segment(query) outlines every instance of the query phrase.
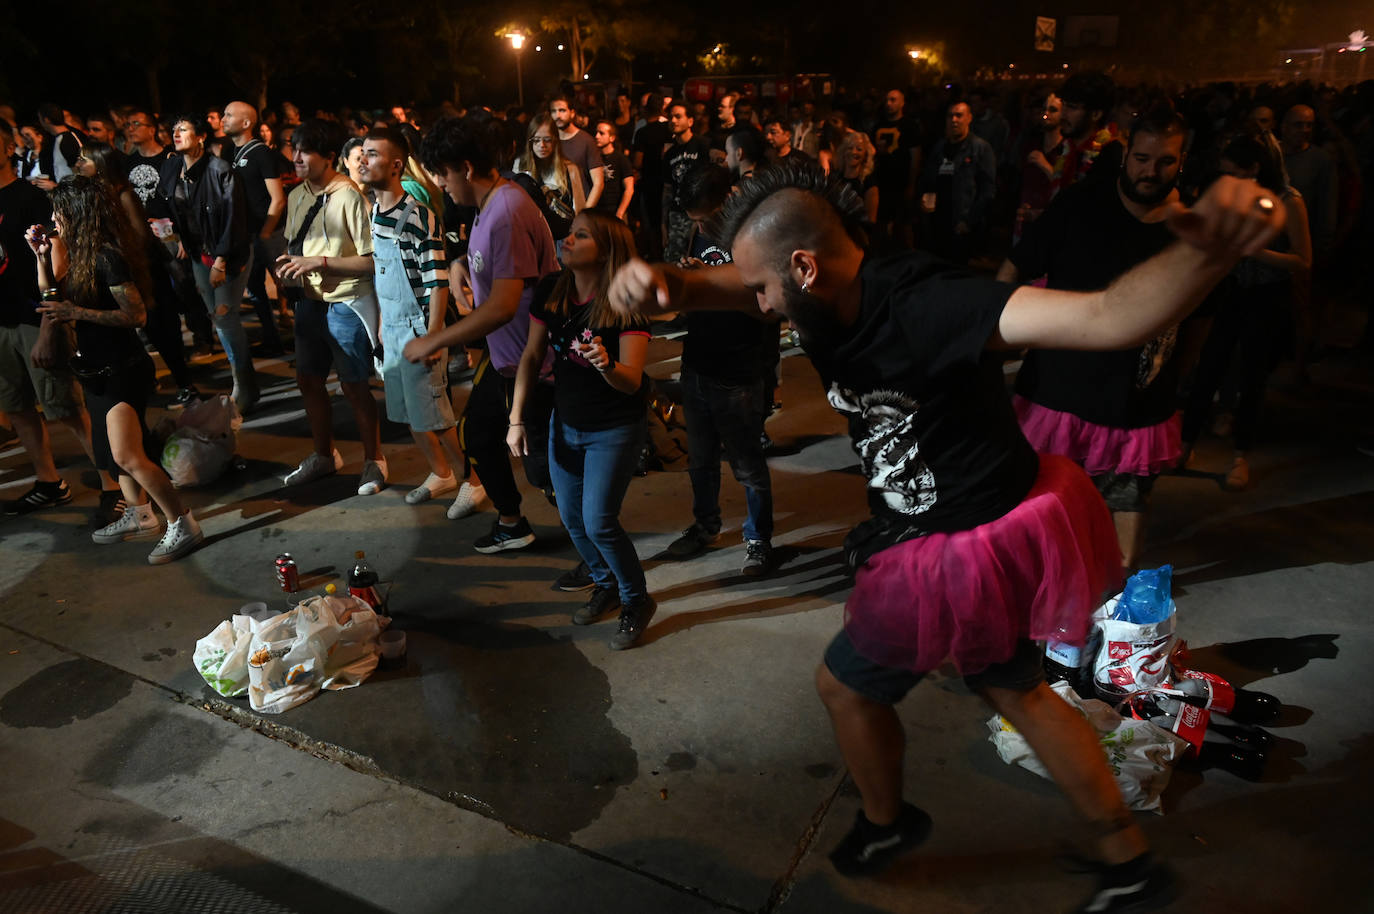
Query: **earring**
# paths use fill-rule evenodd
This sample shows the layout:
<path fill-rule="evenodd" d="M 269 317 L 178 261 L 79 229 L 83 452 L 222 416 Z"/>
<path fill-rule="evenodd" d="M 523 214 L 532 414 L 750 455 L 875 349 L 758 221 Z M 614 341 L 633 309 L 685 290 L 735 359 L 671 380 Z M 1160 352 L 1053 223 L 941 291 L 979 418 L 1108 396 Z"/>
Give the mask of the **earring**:
<path fill-rule="evenodd" d="M 800 287 L 800 292 L 804 295 L 809 293 L 809 283 L 803 281 Z"/>

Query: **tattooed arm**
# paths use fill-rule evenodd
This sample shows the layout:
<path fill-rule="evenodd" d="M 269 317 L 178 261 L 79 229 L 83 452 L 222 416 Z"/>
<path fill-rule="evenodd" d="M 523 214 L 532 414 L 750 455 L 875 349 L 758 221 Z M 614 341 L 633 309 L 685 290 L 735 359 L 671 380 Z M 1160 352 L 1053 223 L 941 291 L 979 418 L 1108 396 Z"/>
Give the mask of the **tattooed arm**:
<path fill-rule="evenodd" d="M 119 310 L 106 310 L 83 308 L 69 301 L 44 301 L 37 310 L 44 315 L 57 320 L 84 321 L 102 326 L 136 328 L 145 326 L 146 320 L 146 309 L 141 295 L 133 282 L 127 282 L 110 288 L 110 292 L 119 306 Z"/>

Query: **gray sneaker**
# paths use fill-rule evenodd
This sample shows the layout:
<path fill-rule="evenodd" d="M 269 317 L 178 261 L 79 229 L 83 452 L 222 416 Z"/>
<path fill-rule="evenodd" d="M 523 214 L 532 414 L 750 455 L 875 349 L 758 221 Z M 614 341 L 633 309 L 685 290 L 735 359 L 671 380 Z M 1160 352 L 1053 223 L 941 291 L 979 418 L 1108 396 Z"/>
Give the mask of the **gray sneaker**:
<path fill-rule="evenodd" d="M 306 457 L 295 470 L 287 474 L 284 478 L 285 485 L 292 486 L 307 483 L 335 473 L 343 467 L 343 460 L 336 448 L 329 457 L 323 456 L 313 452 Z"/>
<path fill-rule="evenodd" d="M 406 503 L 412 505 L 421 504 L 434 498 L 455 490 L 457 486 L 455 476 L 440 477 L 431 472 L 422 484 L 409 492 L 405 497 Z"/>
<path fill-rule="evenodd" d="M 160 531 L 161 525 L 155 513 L 150 510 L 145 510 L 140 518 L 139 506 L 130 505 L 125 507 L 122 516 L 113 522 L 97 530 L 92 532 L 92 541 L 98 544 L 110 544 L 132 539 L 153 537 Z"/>
<path fill-rule="evenodd" d="M 170 522 L 162 538 L 148 557 L 148 563 L 155 565 L 166 564 L 182 557 L 195 549 L 204 539 L 203 531 L 189 510 L 185 515 Z"/>
<path fill-rule="evenodd" d="M 378 493 L 386 486 L 388 469 L 385 459 L 380 457 L 376 460 L 369 460 L 365 461 L 361 472 L 358 491 L 359 495 L 373 495 Z"/>
<path fill-rule="evenodd" d="M 762 576 L 767 574 L 774 568 L 774 558 L 771 546 L 768 542 L 760 540 L 747 540 L 746 545 L 746 558 L 742 568 L 742 574 L 746 576 Z"/>

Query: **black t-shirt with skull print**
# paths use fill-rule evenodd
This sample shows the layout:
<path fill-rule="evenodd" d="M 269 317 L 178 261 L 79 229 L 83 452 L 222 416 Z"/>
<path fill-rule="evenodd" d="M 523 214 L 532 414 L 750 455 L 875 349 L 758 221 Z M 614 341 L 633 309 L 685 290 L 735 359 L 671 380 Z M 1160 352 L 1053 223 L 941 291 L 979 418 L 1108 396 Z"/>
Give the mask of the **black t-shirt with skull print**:
<path fill-rule="evenodd" d="M 171 219 L 170 207 L 157 191 L 162 163 L 175 154 L 171 149 L 166 149 L 153 156 L 143 156 L 135 150 L 126 156 L 127 177 L 150 219 Z"/>
<path fill-rule="evenodd" d="M 829 403 L 848 418 L 851 438 L 868 482 L 869 504 L 876 518 L 904 527 L 897 540 L 928 533 L 965 530 L 1004 516 L 1027 495 L 1038 473 L 1038 457 L 1022 435 L 1004 388 L 999 360 L 984 352 L 1013 287 L 957 270 L 919 251 L 866 258 L 860 272 L 863 286 L 860 316 L 843 339 L 804 342 L 828 390 Z"/>

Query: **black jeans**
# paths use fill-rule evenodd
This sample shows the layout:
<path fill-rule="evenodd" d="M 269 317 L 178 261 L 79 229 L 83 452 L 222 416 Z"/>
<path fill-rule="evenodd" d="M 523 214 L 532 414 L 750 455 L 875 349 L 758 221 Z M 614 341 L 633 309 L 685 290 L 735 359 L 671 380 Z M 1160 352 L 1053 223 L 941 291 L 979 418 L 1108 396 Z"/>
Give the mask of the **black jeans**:
<path fill-rule="evenodd" d="M 721 475 L 720 466 L 722 449 L 738 482 L 745 487 L 748 512 L 742 531 L 745 540 L 771 541 L 773 530 L 773 509 L 770 472 L 760 442 L 768 407 L 763 378 L 739 384 L 731 384 L 702 375 L 685 367 L 681 373 L 682 403 L 686 420 L 689 456 L 689 475 L 693 492 L 693 513 L 697 523 L 711 533 L 719 532 L 721 524 L 719 497 Z"/>
<path fill-rule="evenodd" d="M 512 468 L 509 448 L 506 442 L 515 379 L 502 376 L 492 365 L 488 354 L 484 356 L 474 375 L 473 385 L 466 407 L 458 425 L 458 435 L 469 465 L 477 474 L 495 508 L 503 516 L 519 516 L 521 499 Z M 552 489 L 548 465 L 548 427 L 554 403 L 554 391 L 550 384 L 536 383 L 525 405 L 523 418 L 530 453 L 522 458 L 526 477 L 531 485 L 547 493 Z"/>

